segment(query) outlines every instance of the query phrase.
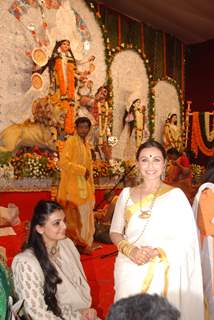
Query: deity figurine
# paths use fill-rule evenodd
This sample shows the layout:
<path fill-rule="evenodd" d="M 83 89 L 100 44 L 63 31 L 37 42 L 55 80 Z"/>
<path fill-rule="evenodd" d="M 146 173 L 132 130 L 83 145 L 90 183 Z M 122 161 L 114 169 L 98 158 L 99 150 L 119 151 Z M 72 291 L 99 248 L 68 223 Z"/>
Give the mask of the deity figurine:
<path fill-rule="evenodd" d="M 145 106 L 142 106 L 140 98 L 133 100 L 131 106 L 127 106 L 123 117 L 123 128 L 121 133 L 117 145 L 113 149 L 113 156 L 119 159 L 130 160 L 134 159 L 134 157 L 136 150 L 142 142 L 144 137 L 145 132 L 147 136 L 145 121 L 146 123 L 145 110 Z"/>
<path fill-rule="evenodd" d="M 136 130 L 135 134 L 136 144 L 136 148 L 137 148 L 142 144 L 143 138 L 146 132 L 145 133 L 146 122 L 146 118 L 145 113 L 146 109 L 144 105 L 141 105 L 141 101 L 142 100 L 138 99 L 134 102 L 133 101 L 135 113 L 135 124 Z"/>
<path fill-rule="evenodd" d="M 70 47 L 70 41 L 66 39 L 57 41 L 54 48 L 51 56 L 46 65 L 45 65 L 37 72 L 42 73 L 48 67 L 50 82 L 49 94 L 55 101 L 60 102 L 62 108 L 66 109 L 66 115 L 64 128 L 66 133 L 71 134 L 74 132 L 74 122 L 75 112 L 74 108 L 75 98 L 75 78 L 76 62 L 73 54 Z"/>
<path fill-rule="evenodd" d="M 171 148 L 174 148 L 178 150 L 178 151 L 182 151 L 183 144 L 182 143 L 182 136 L 181 131 L 177 124 L 177 116 L 176 114 L 172 114 L 167 118 L 163 131 L 163 145 L 165 148 L 167 150 Z"/>
<path fill-rule="evenodd" d="M 108 88 L 105 86 L 101 86 L 97 91 L 95 95 L 94 106 L 93 104 L 92 113 L 98 126 L 98 145 L 103 145 L 104 142 L 106 142 L 108 133 L 109 108 L 107 99 L 108 95 Z"/>

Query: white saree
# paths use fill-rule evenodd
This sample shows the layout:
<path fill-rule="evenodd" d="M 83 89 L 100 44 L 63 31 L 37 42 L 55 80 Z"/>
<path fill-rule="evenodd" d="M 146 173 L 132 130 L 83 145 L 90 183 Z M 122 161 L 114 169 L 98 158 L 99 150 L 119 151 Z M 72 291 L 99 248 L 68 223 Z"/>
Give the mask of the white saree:
<path fill-rule="evenodd" d="M 115 276 L 115 300 L 142 292 L 146 292 L 151 294 L 155 293 L 166 296 L 170 302 L 178 308 L 181 313 L 181 320 L 187 320 L 191 319 L 198 320 L 204 320 L 204 314 L 202 279 L 200 258 L 198 241 L 195 221 L 191 207 L 183 192 L 178 188 L 174 188 L 164 185 L 159 192 L 153 204 L 151 216 L 149 220 L 140 218 L 141 210 L 145 211 L 151 208 L 151 203 L 153 199 L 152 193 L 146 197 L 139 203 L 134 203 L 129 196 L 130 188 L 125 188 L 120 195 L 117 202 L 111 226 L 110 232 L 116 232 L 124 235 L 124 238 L 136 246 L 150 246 L 154 248 L 160 248 L 162 255 L 153 262 L 142 265 L 138 265 L 134 263 L 127 257 L 119 252 L 115 265 L 114 278 Z M 144 231 L 145 223 L 147 225 Z"/>

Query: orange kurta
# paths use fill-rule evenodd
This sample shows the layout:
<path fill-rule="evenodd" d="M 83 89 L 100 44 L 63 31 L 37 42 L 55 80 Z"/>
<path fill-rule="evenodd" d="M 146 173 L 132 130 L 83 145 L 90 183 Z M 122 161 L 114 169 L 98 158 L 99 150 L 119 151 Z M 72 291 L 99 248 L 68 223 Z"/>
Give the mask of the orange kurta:
<path fill-rule="evenodd" d="M 206 183 L 201 186 L 196 196 L 194 201 L 193 208 L 196 214 L 197 226 L 198 226 L 201 243 L 201 254 L 203 277 L 204 294 L 207 306 L 205 319 L 209 320 L 213 319 L 214 315 L 214 220 L 214 185 L 210 183 Z"/>
<path fill-rule="evenodd" d="M 199 202 L 198 212 L 197 219 L 197 224 L 201 233 L 206 236 L 209 235 L 214 237 L 214 225 L 211 221 L 214 217 L 214 194 L 213 190 L 209 189 L 205 189 L 201 194 Z"/>
<path fill-rule="evenodd" d="M 73 136 L 69 137 L 65 144 L 65 146 L 60 158 L 59 165 L 61 169 L 61 179 L 58 192 L 58 200 L 64 207 L 66 215 L 68 236 L 72 238 L 76 244 L 83 246 L 87 246 L 92 244 L 94 231 L 94 219 L 93 215 L 94 193 L 93 173 L 91 153 L 89 145 L 82 140 L 77 134 Z M 86 181 L 85 174 L 87 168 L 89 172 L 89 177 Z"/>

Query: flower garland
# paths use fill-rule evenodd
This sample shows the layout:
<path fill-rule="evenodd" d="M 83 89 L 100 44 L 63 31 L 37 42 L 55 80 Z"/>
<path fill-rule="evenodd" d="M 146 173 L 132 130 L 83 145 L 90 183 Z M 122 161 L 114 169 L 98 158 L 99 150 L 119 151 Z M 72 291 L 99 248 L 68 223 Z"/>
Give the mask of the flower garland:
<path fill-rule="evenodd" d="M 72 101 L 74 101 L 75 92 L 74 71 L 74 67 L 72 61 L 69 59 L 67 59 L 67 87 L 66 84 L 62 64 L 63 62 L 61 57 L 58 58 L 56 58 L 55 63 L 55 68 L 56 70 L 58 83 L 60 91 L 60 95 L 62 100 L 62 106 L 67 110 L 65 120 L 64 128 L 66 133 L 72 134 L 74 131 L 74 113 L 73 106 L 70 106 L 70 104 L 67 100 L 62 98 L 67 98 Z"/>
<path fill-rule="evenodd" d="M 107 131 L 108 121 L 108 115 L 109 109 L 107 101 L 106 100 L 104 104 L 100 102 L 97 103 L 98 111 L 98 115 L 99 133 L 99 145 L 101 145 L 103 144 L 103 140 L 104 136 L 105 135 Z"/>
<path fill-rule="evenodd" d="M 73 65 L 68 59 L 67 64 L 67 79 L 68 83 L 66 87 L 66 82 L 64 76 L 62 64 L 62 59 L 60 58 L 56 58 L 55 62 L 55 66 L 58 78 L 58 83 L 60 90 L 60 95 L 64 97 L 66 96 L 70 99 L 74 99 L 74 90 L 75 92 L 74 85 L 74 70 Z"/>
<path fill-rule="evenodd" d="M 197 158 L 198 154 L 198 153 L 199 148 L 202 152 L 204 154 L 207 156 L 213 156 L 214 152 L 214 147 L 210 148 L 212 149 L 207 148 L 203 141 L 203 140 L 201 132 L 199 117 L 199 112 L 193 112 L 192 115 L 192 131 L 191 144 L 191 148 L 194 152 Z"/>
<path fill-rule="evenodd" d="M 145 123 L 146 121 L 145 108 L 146 110 L 145 106 L 141 106 L 137 108 L 135 112 L 136 116 L 136 131 L 135 136 L 137 149 L 139 147 L 142 142 L 143 132 L 144 130 L 145 132 Z M 141 115 L 140 119 L 138 120 L 137 114 Z"/>
<path fill-rule="evenodd" d="M 210 128 L 205 125 L 207 125 L 205 121 L 205 113 L 203 112 L 199 112 L 199 123 L 201 130 L 201 134 L 204 145 L 209 149 L 211 149 L 213 146 L 213 139 L 209 140 L 208 138 L 207 140 L 206 130 L 208 133 Z"/>
<path fill-rule="evenodd" d="M 213 142 L 214 140 L 214 113 L 213 111 L 212 118 L 212 123 L 211 120 L 211 113 L 209 112 L 205 112 L 204 115 L 205 127 L 205 131 L 206 137 L 209 142 Z"/>

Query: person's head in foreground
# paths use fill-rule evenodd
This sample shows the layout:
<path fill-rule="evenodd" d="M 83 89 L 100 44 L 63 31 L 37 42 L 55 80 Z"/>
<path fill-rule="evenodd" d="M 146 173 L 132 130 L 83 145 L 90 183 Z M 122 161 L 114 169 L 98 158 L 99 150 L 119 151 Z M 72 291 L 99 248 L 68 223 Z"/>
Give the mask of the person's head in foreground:
<path fill-rule="evenodd" d="M 138 295 L 131 296 L 127 298 L 124 298 L 118 301 L 111 306 L 107 319 L 108 320 L 176 320 L 180 319 L 180 312 L 173 306 L 169 303 L 167 299 L 156 294 L 152 295 L 148 294 L 136 294 Z"/>

